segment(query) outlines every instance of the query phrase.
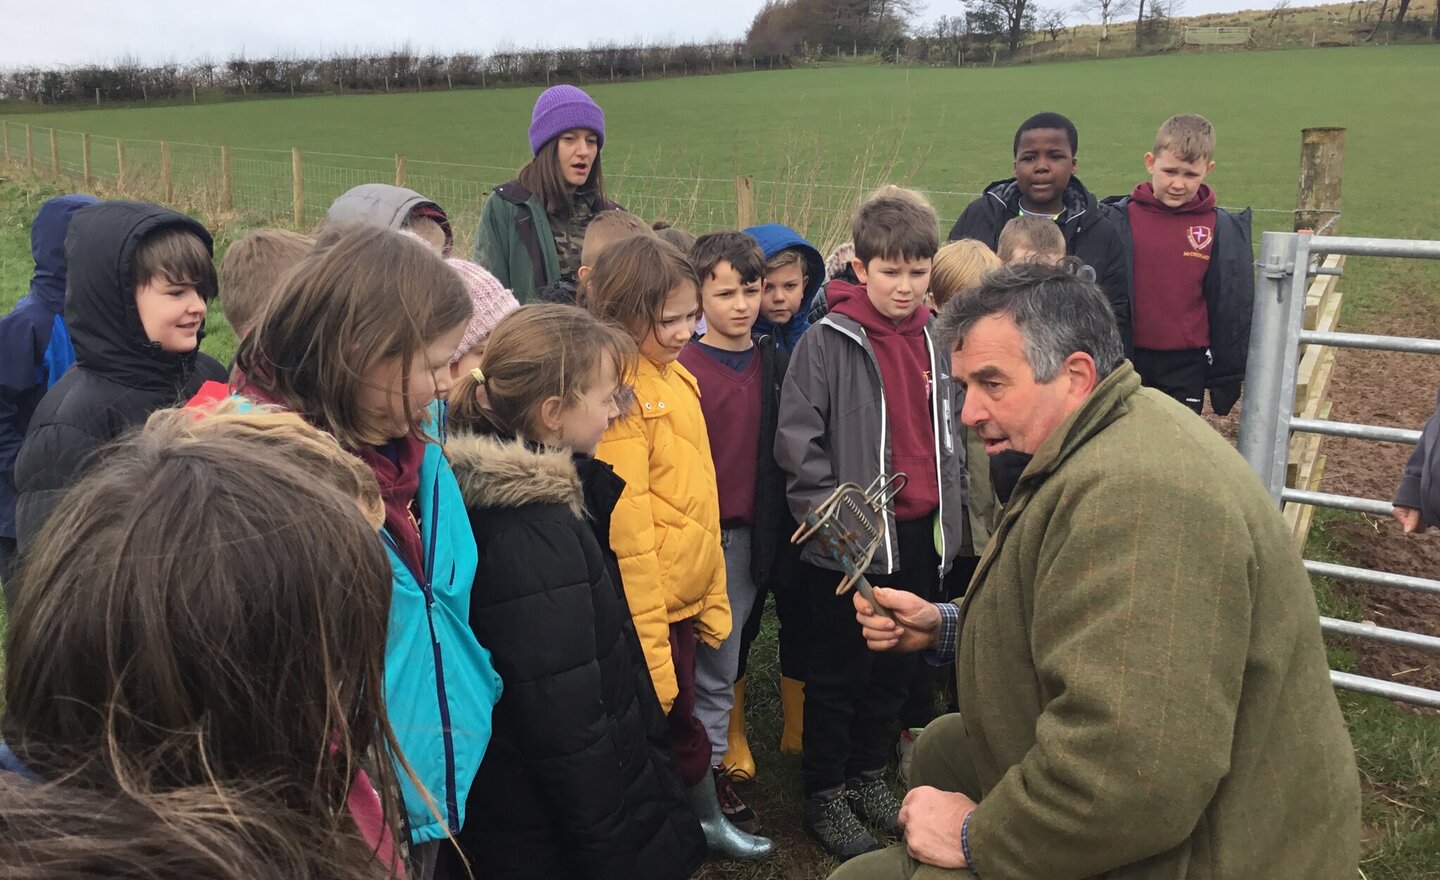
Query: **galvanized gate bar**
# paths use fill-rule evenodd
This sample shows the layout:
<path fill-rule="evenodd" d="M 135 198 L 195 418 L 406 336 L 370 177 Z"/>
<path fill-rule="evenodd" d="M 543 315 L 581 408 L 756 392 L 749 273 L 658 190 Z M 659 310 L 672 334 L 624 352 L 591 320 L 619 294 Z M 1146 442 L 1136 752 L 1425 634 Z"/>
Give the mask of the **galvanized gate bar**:
<path fill-rule="evenodd" d="M 1292 418 L 1289 423 L 1291 430 L 1300 432 L 1414 445 L 1419 442 L 1421 432 L 1417 430 L 1395 428 L 1316 419 Z"/>
<path fill-rule="evenodd" d="M 1315 575 L 1429 594 L 1440 595 L 1440 580 L 1434 580 L 1357 567 L 1308 560 L 1304 560 L 1305 567 L 1308 572 Z"/>
<path fill-rule="evenodd" d="M 1382 517 L 1389 517 L 1393 512 L 1393 505 L 1389 502 L 1384 502 L 1350 496 L 1286 488 L 1281 491 L 1281 501 L 1323 507 L 1360 512 Z"/>
<path fill-rule="evenodd" d="M 1314 344 L 1345 348 L 1382 350 L 1411 353 L 1440 355 L 1440 340 L 1338 332 L 1326 332 L 1302 330 L 1299 334 L 1298 341 L 1302 344 Z"/>
<path fill-rule="evenodd" d="M 1411 632 L 1381 627 L 1374 625 L 1330 618 L 1321 616 L 1319 620 L 1324 631 L 1336 633 L 1413 648 L 1440 652 L 1440 638 Z"/>
<path fill-rule="evenodd" d="M 1299 353 L 1303 345 L 1368 349 L 1440 355 L 1440 340 L 1304 330 L 1303 320 L 1310 275 L 1332 274 L 1328 267 L 1311 265 L 1323 254 L 1440 259 L 1440 241 L 1393 240 L 1265 232 L 1262 236 L 1245 392 L 1246 403 L 1241 412 L 1239 450 L 1277 503 L 1321 506 L 1387 517 L 1395 510 L 1388 502 L 1286 487 L 1292 433 L 1299 432 L 1405 444 L 1416 444 L 1421 432 L 1404 428 L 1375 426 L 1295 416 Z M 1314 575 L 1440 596 L 1440 581 L 1305 559 L 1306 570 Z M 1332 683 L 1338 687 L 1440 709 L 1440 691 L 1332 670 Z M 1323 631 L 1420 649 L 1440 652 L 1440 637 L 1321 617 Z"/>
<path fill-rule="evenodd" d="M 1331 675 L 1332 684 L 1338 688 L 1374 695 L 1428 707 L 1440 709 L 1440 691 L 1431 690 L 1332 670 Z"/>
<path fill-rule="evenodd" d="M 1432 259 L 1440 260 L 1440 241 L 1435 241 L 1335 236 L 1302 236 L 1309 239 L 1309 251 L 1313 254 L 1334 254 L 1379 257 Z"/>

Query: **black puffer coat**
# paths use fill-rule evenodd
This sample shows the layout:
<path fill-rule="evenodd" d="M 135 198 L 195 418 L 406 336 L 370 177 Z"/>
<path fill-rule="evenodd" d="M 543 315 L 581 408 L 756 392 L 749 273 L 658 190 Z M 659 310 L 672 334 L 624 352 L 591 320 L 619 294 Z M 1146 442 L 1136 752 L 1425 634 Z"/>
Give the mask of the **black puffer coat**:
<path fill-rule="evenodd" d="M 1130 285 L 1121 238 L 1112 221 L 1096 199 L 1078 178 L 1072 177 L 1063 195 L 1065 209 L 1057 220 L 1066 243 L 1067 254 L 1077 257 L 1096 272 L 1097 280 L 1111 306 L 1127 352 L 1132 350 Z M 1007 223 L 1020 214 L 1020 192 L 1017 180 L 1012 178 L 991 183 L 980 197 L 971 202 L 956 221 L 949 235 L 949 240 L 975 239 L 996 250 L 999 234 Z"/>
<path fill-rule="evenodd" d="M 687 805 L 666 746 L 667 727 L 636 636 L 608 540 L 610 516 L 624 482 L 603 462 L 494 437 L 456 434 L 446 444 L 476 535 L 478 561 L 470 620 L 480 643 L 489 649 L 506 688 L 494 711 L 492 738 L 468 799 L 466 822 L 458 838 L 476 877 L 662 879 L 690 877 L 706 856 L 704 836 Z"/>
<path fill-rule="evenodd" d="M 219 363 L 197 350 L 183 355 L 164 352 L 146 337 L 135 302 L 134 262 L 138 245 L 149 234 L 166 227 L 181 227 L 195 233 L 211 251 L 212 238 L 203 226 L 185 215 L 158 206 L 136 202 L 114 201 L 92 205 L 75 212 L 66 239 L 68 277 L 64 317 L 75 349 L 76 364 L 49 389 L 33 416 L 16 464 L 17 508 L 17 541 L 22 554 L 70 485 L 77 481 L 95 451 L 158 410 L 185 402 L 206 380 L 225 381 L 227 372 Z"/>

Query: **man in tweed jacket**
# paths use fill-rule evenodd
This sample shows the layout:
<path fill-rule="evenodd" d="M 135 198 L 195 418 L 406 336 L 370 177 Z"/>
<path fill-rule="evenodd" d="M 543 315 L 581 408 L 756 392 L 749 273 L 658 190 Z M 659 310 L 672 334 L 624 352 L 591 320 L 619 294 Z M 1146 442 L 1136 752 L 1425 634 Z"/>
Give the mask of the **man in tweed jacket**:
<path fill-rule="evenodd" d="M 967 387 L 962 419 L 984 439 L 991 456 L 1007 449 L 1030 456 L 964 600 L 940 607 L 899 591 L 876 589 L 876 601 L 896 612 L 892 623 L 857 595 L 856 610 L 872 650 L 929 650 L 933 662 L 956 657 L 960 713 L 932 723 L 915 746 L 911 791 L 904 803 L 905 845 L 855 858 L 831 880 L 977 876 L 989 880 L 1107 877 L 1177 880 L 1349 880 L 1357 875 L 1361 803 L 1352 747 L 1330 684 L 1311 586 L 1276 507 L 1237 453 L 1191 412 L 1158 392 L 1139 387 L 1100 291 L 1057 270 L 1027 266 L 995 273 L 975 294 L 954 300 L 940 321 L 955 341 L 954 376 Z"/>

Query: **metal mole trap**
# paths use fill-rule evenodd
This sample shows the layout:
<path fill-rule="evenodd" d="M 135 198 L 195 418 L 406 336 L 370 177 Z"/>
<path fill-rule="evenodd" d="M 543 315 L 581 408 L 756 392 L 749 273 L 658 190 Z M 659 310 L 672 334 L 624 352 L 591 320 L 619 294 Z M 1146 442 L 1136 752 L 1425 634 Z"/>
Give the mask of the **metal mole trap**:
<path fill-rule="evenodd" d="M 875 601 L 872 588 L 864 574 L 885 536 L 885 511 L 907 483 L 906 474 L 898 473 L 892 476 L 880 475 L 865 489 L 855 483 L 845 483 L 836 487 L 829 496 L 810 512 L 791 538 L 792 543 L 803 544 L 814 539 L 826 555 L 841 565 L 843 578 L 836 590 L 836 595 L 843 595 L 853 586 L 869 601 L 879 614 L 893 620 L 893 614 Z"/>

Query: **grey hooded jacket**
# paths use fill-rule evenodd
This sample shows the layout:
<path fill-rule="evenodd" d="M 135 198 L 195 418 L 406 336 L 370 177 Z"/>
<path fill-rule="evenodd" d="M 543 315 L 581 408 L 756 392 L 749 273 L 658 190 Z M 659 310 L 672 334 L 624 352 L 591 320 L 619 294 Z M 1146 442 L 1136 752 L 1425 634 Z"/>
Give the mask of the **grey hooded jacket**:
<path fill-rule="evenodd" d="M 1405 466 L 1402 478 L 1393 501 L 1394 504 L 1420 510 L 1423 522 L 1440 527 L 1440 395 L 1437 395 L 1437 411 L 1424 426 L 1420 440 Z"/>
<path fill-rule="evenodd" d="M 775 454 L 787 480 L 787 502 L 798 523 L 841 483 L 852 482 L 866 488 L 880 473 L 890 473 L 891 449 L 880 366 L 862 325 L 846 316 L 831 312 L 805 333 L 794 350 L 782 388 Z M 936 463 L 940 493 L 937 550 L 941 559 L 940 574 L 944 576 L 967 540 L 965 449 L 956 439 L 955 423 L 959 410 L 947 352 L 937 346 L 928 326 L 925 334 L 936 380 L 931 383 L 930 416 L 936 439 Z M 874 575 L 894 573 L 899 562 L 893 510 L 886 509 L 886 535 L 865 573 Z M 839 563 L 826 556 L 814 540 L 802 548 L 802 561 L 830 570 L 840 570 Z"/>
<path fill-rule="evenodd" d="M 403 228 L 415 208 L 430 208 L 445 233 L 444 255 L 449 255 L 453 242 L 453 233 L 444 211 L 437 203 L 410 189 L 386 184 L 368 183 L 351 188 L 336 199 L 327 211 L 327 224 L 348 225 L 377 225 L 397 231 Z"/>

